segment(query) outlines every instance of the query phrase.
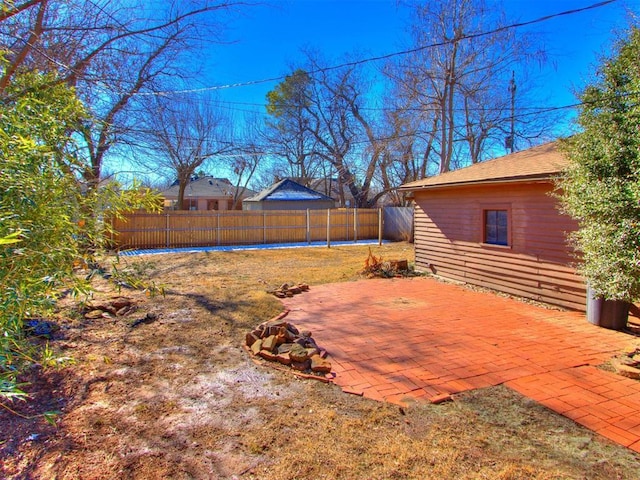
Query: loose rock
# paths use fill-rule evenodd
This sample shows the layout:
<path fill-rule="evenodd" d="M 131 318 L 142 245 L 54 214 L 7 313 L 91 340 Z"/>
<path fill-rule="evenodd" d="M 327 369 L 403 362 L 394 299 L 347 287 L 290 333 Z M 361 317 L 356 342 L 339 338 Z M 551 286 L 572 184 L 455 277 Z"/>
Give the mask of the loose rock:
<path fill-rule="evenodd" d="M 84 314 L 84 317 L 88 319 L 95 319 L 111 315 L 120 317 L 128 315 L 136 310 L 136 305 L 132 299 L 125 297 L 115 297 L 106 302 L 92 303 L 87 304 Z"/>
<path fill-rule="evenodd" d="M 309 355 L 306 348 L 296 343 L 295 342 L 289 352 L 290 359 L 295 362 L 303 362 L 309 358 Z"/>
<path fill-rule="evenodd" d="M 626 352 L 612 359 L 611 364 L 618 374 L 633 379 L 640 380 L 640 347 Z"/>
<path fill-rule="evenodd" d="M 309 290 L 309 285 L 302 283 L 292 286 L 285 283 L 280 286 L 279 288 L 268 292 L 274 295 L 279 298 L 291 297 L 295 295 Z"/>
<path fill-rule="evenodd" d="M 310 331 L 301 331 L 293 325 L 283 320 L 285 313 L 261 324 L 245 336 L 245 343 L 247 348 L 255 356 L 289 366 L 294 370 L 301 372 L 307 372 L 313 378 L 319 377 L 324 378 L 324 374 L 331 372 L 331 364 L 325 359 L 327 352 L 319 347 L 314 340 Z M 286 286 L 288 290 L 289 285 L 283 285 L 281 289 Z"/>
<path fill-rule="evenodd" d="M 155 322 L 158 318 L 157 314 L 153 313 L 147 313 L 145 316 L 135 320 L 135 321 L 131 323 L 131 328 L 134 328 L 142 324 L 147 324 Z"/>
<path fill-rule="evenodd" d="M 331 363 L 322 358 L 320 355 L 313 355 L 310 360 L 312 365 L 310 367 L 313 372 L 322 373 L 327 373 L 331 372 Z"/>

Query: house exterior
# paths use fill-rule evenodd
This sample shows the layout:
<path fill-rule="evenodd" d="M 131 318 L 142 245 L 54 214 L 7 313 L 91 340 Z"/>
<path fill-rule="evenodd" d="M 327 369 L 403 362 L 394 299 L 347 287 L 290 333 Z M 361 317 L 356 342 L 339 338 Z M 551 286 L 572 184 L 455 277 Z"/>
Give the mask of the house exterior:
<path fill-rule="evenodd" d="M 217 178 L 210 176 L 205 176 L 191 180 L 185 189 L 183 203 L 183 210 L 215 210 L 224 211 L 233 209 L 234 197 L 238 189 L 227 179 Z M 177 209 L 179 185 L 175 184 L 168 189 L 160 193 L 165 198 L 164 205 L 166 209 Z M 246 189 L 239 195 L 243 198 L 256 194 L 253 190 Z M 235 209 L 241 210 L 241 202 L 239 202 Z"/>
<path fill-rule="evenodd" d="M 574 258 L 566 240 L 566 232 L 575 230 L 578 225 L 573 219 L 560 213 L 556 199 L 551 194 L 554 189 L 553 179 L 568 165 L 567 159 L 558 151 L 555 142 L 543 145 L 457 170 L 403 185 L 400 190 L 413 195 L 415 204 L 414 224 L 416 268 L 450 279 L 489 288 L 559 306 L 580 310 L 585 310 L 585 283 L 572 266 Z"/>
<path fill-rule="evenodd" d="M 334 177 L 324 177 L 320 178 L 304 177 L 287 177 L 291 180 L 295 182 L 308 187 L 315 191 L 323 194 L 333 199 L 335 203 L 335 208 L 354 208 L 356 204 L 355 200 L 348 187 L 341 184 L 339 179 Z"/>
<path fill-rule="evenodd" d="M 333 199 L 321 193 L 304 186 L 290 179 L 283 179 L 254 196 L 243 200 L 243 210 L 296 210 L 319 209 L 330 209 L 335 207 L 335 203 Z"/>

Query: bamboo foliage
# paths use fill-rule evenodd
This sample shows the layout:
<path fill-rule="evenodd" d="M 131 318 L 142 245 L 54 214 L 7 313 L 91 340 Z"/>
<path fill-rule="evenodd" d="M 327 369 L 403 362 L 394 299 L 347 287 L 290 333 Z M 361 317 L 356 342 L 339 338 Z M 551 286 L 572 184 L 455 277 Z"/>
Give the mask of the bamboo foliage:
<path fill-rule="evenodd" d="M 175 211 L 160 213 L 135 212 L 125 215 L 124 219 L 113 219 L 114 233 L 111 240 L 113 248 L 120 249 L 189 247 L 204 246 L 227 246 L 238 245 L 343 241 L 353 241 L 379 238 L 379 221 L 380 211 L 376 209 L 332 209 L 327 215 L 327 210 L 230 211 Z"/>

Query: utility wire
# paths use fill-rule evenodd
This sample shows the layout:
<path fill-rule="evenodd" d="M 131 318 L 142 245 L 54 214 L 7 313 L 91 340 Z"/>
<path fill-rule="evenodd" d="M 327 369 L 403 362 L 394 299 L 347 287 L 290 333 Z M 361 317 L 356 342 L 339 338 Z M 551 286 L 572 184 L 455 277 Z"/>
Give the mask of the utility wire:
<path fill-rule="evenodd" d="M 261 113 L 257 110 L 249 110 L 235 107 L 235 105 L 251 107 L 266 107 L 268 104 L 260 103 L 238 102 L 222 100 L 214 100 L 210 103 L 214 104 L 219 108 L 240 112 L 253 113 Z M 369 107 L 363 106 L 357 108 L 362 111 L 383 112 L 395 112 L 399 110 L 411 112 L 436 112 L 441 110 L 436 107 L 398 107 L 394 106 L 386 107 Z M 503 111 L 509 108 L 507 105 L 503 107 L 470 107 L 466 108 L 460 107 L 452 109 L 455 111 L 462 112 L 470 111 L 489 112 L 495 111 L 498 112 Z M 520 111 L 544 112 L 550 109 L 560 108 L 561 109 L 572 107 L 573 105 L 559 107 L 553 106 L 541 106 L 537 107 L 529 106 L 518 107 Z M 276 104 L 275 106 L 287 107 L 287 105 Z"/>
<path fill-rule="evenodd" d="M 517 120 L 522 120 L 523 117 L 527 117 L 564 110 L 568 110 L 586 106 L 591 106 L 597 108 L 607 108 L 607 105 L 602 102 L 634 97 L 640 97 L 640 90 L 638 91 L 627 92 L 606 96 L 598 100 L 579 102 L 560 106 L 540 107 L 534 107 L 530 108 L 531 111 L 520 113 L 513 116 Z M 441 128 L 434 130 L 436 131 L 412 132 L 386 137 L 378 137 L 373 139 L 374 142 L 388 142 L 398 139 L 414 137 L 420 133 L 424 133 L 431 135 L 441 132 Z M 372 140 L 368 139 L 361 140 L 354 139 L 349 144 L 354 145 L 370 144 Z M 171 135 L 171 137 L 177 140 L 196 140 L 196 138 L 183 135 Z M 501 118 L 493 119 L 496 124 L 512 119 L 510 114 Z M 278 152 L 258 151 L 260 152 L 250 152 L 253 154 L 264 155 L 274 155 Z M 235 145 L 234 141 L 222 140 L 220 143 L 231 145 Z M 478 121 L 467 124 L 472 127 L 479 125 Z M 635 103 L 630 106 L 636 107 L 640 104 Z M 149 131 L 139 130 L 142 133 L 149 133 Z M 230 156 L 232 155 L 221 154 L 216 156 Z M 435 110 L 427 109 L 423 111 L 437 111 Z"/>
<path fill-rule="evenodd" d="M 397 134 L 390 136 L 381 136 L 374 139 L 373 142 L 389 142 L 400 139 L 418 136 L 422 133 L 429 135 L 438 134 L 442 130 L 439 128 L 434 131 L 412 131 L 407 133 Z M 561 110 L 572 109 L 585 104 L 577 103 L 555 107 L 548 107 L 542 110 L 524 113 L 514 116 L 518 120 L 524 117 Z M 350 145 L 367 145 L 371 144 L 371 139 L 359 139 L 355 137 L 350 141 Z M 198 138 L 185 135 L 170 135 L 174 140 L 189 141 L 194 141 Z M 259 151 L 257 152 L 250 152 L 251 154 L 264 155 L 276 155 L 280 152 L 270 151 Z M 511 118 L 511 115 L 501 118 L 495 119 L 495 123 L 500 123 Z M 241 156 L 243 154 L 234 154 L 230 155 L 221 153 L 214 156 L 218 157 Z M 235 145 L 233 141 L 224 140 L 219 142 L 224 144 Z M 472 127 L 478 125 L 477 121 L 467 124 Z"/>
<path fill-rule="evenodd" d="M 487 31 L 464 35 L 459 38 L 438 42 L 409 49 L 342 63 L 331 66 L 313 69 L 305 73 L 311 76 L 316 74 L 353 66 L 389 59 L 394 57 L 407 55 L 429 49 L 448 45 L 461 40 L 470 40 L 499 33 L 508 30 L 527 26 L 551 20 L 560 17 L 576 14 L 595 9 L 617 2 L 619 0 L 605 0 L 588 6 L 564 11 L 540 17 L 532 20 L 510 24 Z M 235 88 L 279 81 L 286 79 L 286 75 L 243 82 L 231 83 L 222 85 L 189 89 L 175 90 L 168 90 L 157 92 L 139 92 L 134 95 L 145 96 L 163 95 L 195 93 Z"/>

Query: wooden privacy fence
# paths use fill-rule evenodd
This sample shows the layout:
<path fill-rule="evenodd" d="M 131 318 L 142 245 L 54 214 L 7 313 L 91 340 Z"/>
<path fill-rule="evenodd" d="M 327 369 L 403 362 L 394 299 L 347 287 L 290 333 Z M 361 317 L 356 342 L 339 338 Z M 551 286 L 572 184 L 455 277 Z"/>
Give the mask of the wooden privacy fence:
<path fill-rule="evenodd" d="M 308 243 L 322 241 L 354 241 L 368 239 L 381 239 L 382 227 L 382 214 L 380 209 L 334 209 L 328 210 L 237 211 L 175 211 L 160 213 L 135 212 L 127 214 L 124 219 L 113 219 L 112 246 L 119 249 L 162 248 L 206 246 L 217 246 L 286 243 Z"/>

